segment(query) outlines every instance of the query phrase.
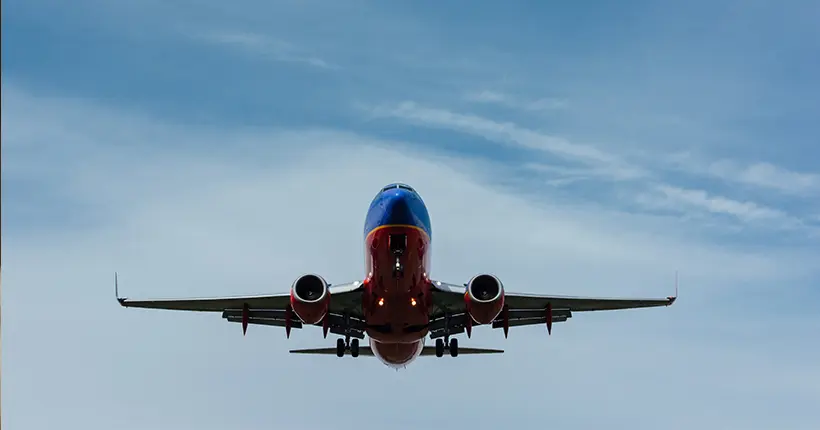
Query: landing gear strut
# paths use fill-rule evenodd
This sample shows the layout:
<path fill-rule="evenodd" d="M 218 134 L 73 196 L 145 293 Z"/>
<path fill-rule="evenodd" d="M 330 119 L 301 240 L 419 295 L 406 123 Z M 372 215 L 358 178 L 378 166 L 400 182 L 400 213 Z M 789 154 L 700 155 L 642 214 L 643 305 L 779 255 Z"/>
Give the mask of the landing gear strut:
<path fill-rule="evenodd" d="M 450 313 L 445 314 L 444 335 L 444 339 L 440 338 L 436 340 L 435 352 L 437 357 L 441 357 L 444 355 L 444 351 L 447 349 L 452 357 L 458 357 L 458 339 L 450 339 L 450 334 L 449 330 L 450 326 Z"/>
<path fill-rule="evenodd" d="M 340 338 L 337 339 L 336 354 L 339 357 L 343 357 L 346 351 L 350 351 L 350 355 L 355 358 L 359 356 L 359 339 L 355 338 L 351 340 L 350 329 L 350 316 L 346 312 L 344 315 L 345 335 L 344 339 Z"/>
<path fill-rule="evenodd" d="M 394 278 L 398 279 L 404 277 L 404 267 L 401 261 L 401 258 L 405 251 L 407 246 L 407 236 L 404 234 L 391 234 L 388 239 L 390 252 L 395 258 L 395 262 L 392 273 Z"/>
<path fill-rule="evenodd" d="M 404 274 L 404 268 L 401 262 L 400 257 L 396 257 L 396 259 L 392 274 L 394 278 L 402 278 Z"/>

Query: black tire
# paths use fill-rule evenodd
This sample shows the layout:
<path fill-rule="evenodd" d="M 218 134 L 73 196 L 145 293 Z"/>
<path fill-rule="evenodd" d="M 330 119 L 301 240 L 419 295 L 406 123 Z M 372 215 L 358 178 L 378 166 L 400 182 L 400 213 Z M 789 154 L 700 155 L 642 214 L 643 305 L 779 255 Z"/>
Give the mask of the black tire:
<path fill-rule="evenodd" d="M 351 341 L 350 348 L 351 356 L 354 357 L 358 357 L 359 355 L 359 339 L 352 339 Z"/>
<path fill-rule="evenodd" d="M 336 353 L 337 357 L 343 357 L 345 352 L 345 343 L 343 339 L 339 338 L 338 340 L 337 338 Z"/>
<path fill-rule="evenodd" d="M 443 357 L 444 353 L 444 343 L 442 339 L 436 339 L 435 348 L 436 357 Z"/>
<path fill-rule="evenodd" d="M 454 338 L 450 340 L 449 349 L 449 350 L 451 357 L 457 357 L 458 355 L 458 339 Z"/>

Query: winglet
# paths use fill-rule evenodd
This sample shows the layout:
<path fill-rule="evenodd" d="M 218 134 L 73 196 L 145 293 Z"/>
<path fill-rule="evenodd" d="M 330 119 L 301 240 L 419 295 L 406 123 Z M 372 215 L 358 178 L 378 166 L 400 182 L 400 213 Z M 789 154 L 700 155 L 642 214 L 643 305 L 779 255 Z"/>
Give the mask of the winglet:
<path fill-rule="evenodd" d="M 667 306 L 672 305 L 676 300 L 678 296 L 678 272 L 676 269 L 675 274 L 675 292 L 674 296 L 669 296 L 666 298 L 670 301 L 669 302 Z"/>
<path fill-rule="evenodd" d="M 122 297 L 119 296 L 118 289 L 118 275 L 116 271 L 115 272 L 115 294 L 117 301 L 121 304 L 119 305 L 125 306 L 124 301 L 125 303 L 126 298 Z"/>

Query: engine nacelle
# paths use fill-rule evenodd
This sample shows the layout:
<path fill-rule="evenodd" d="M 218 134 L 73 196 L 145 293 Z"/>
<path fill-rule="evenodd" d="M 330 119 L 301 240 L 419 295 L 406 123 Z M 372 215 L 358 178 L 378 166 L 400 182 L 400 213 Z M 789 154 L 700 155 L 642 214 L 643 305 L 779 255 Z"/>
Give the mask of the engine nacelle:
<path fill-rule="evenodd" d="M 295 280 L 291 288 L 290 301 L 293 311 L 305 324 L 316 324 L 320 322 L 328 311 L 330 299 L 330 294 L 327 282 L 320 276 L 313 274 L 307 274 L 301 276 Z"/>
<path fill-rule="evenodd" d="M 504 290 L 503 285 L 497 277 L 487 274 L 481 274 L 472 278 L 467 285 L 467 292 L 465 296 L 467 311 L 471 318 L 478 324 L 489 324 L 499 315 L 503 308 L 504 304 Z"/>

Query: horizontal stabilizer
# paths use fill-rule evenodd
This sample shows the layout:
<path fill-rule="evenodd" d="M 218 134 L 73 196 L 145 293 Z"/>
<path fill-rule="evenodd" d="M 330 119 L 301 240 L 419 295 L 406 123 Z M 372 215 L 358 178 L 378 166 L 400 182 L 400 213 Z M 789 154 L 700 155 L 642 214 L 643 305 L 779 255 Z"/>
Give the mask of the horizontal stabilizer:
<path fill-rule="evenodd" d="M 290 353 L 300 354 L 323 355 L 336 355 L 336 350 L 335 346 L 330 348 L 314 348 L 306 349 L 290 350 Z M 459 355 L 484 354 L 496 354 L 503 353 L 503 350 L 465 347 L 459 347 Z M 369 346 L 361 346 L 359 350 L 359 356 L 375 356 Z M 425 346 L 421 352 L 421 356 L 435 356 L 435 347 L 431 346 Z"/>
<path fill-rule="evenodd" d="M 495 349 L 476 348 L 466 347 L 458 347 L 458 355 L 486 354 L 499 354 L 504 352 L 503 350 Z M 431 346 L 425 346 L 422 351 L 421 356 L 435 356 L 435 347 Z"/>
<path fill-rule="evenodd" d="M 305 349 L 289 350 L 290 353 L 300 354 L 323 355 L 336 355 L 337 349 L 334 347 L 330 348 L 313 348 Z M 373 356 L 372 350 L 368 347 L 362 346 L 359 350 L 359 356 Z M 349 355 L 349 351 L 345 353 Z"/>

